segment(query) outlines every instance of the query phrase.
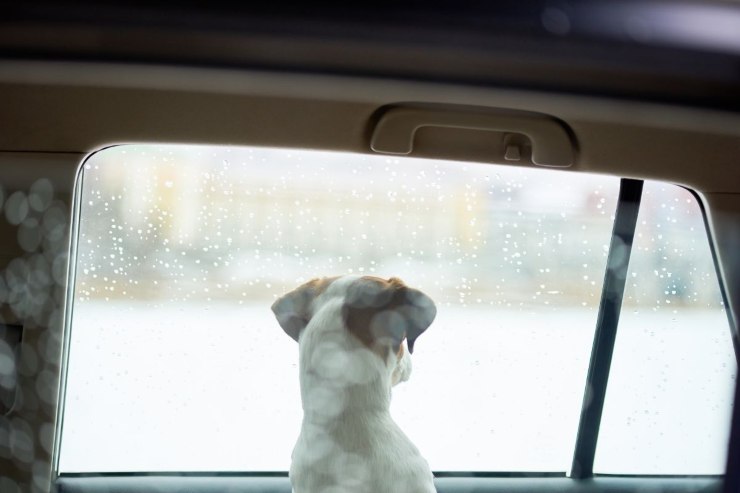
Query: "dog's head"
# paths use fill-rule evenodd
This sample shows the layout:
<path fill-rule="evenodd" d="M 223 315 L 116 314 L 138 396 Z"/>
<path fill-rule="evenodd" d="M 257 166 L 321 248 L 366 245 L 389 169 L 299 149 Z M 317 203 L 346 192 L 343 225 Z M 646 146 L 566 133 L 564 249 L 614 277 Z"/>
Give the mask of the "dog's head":
<path fill-rule="evenodd" d="M 407 379 L 410 372 L 410 365 L 403 346 L 404 339 L 407 344 L 409 353 L 413 352 L 416 339 L 430 326 L 436 315 L 436 308 L 431 298 L 420 291 L 406 286 L 399 278 L 382 279 L 377 276 L 314 279 L 286 294 L 274 302 L 272 309 L 284 331 L 297 342 L 324 302 L 342 297 L 340 315 L 344 328 L 370 350 L 386 362 L 395 361 L 392 377 L 393 384 Z"/>

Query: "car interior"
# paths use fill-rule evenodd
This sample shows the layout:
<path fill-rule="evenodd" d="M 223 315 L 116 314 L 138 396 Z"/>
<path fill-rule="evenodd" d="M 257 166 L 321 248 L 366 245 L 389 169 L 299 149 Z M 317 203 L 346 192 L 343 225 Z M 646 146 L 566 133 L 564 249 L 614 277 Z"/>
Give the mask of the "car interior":
<path fill-rule="evenodd" d="M 594 463 L 630 259 L 644 184 L 654 181 L 679 186 L 698 203 L 721 298 L 722 326 L 735 367 L 728 369 L 737 403 L 740 293 L 740 3 L 734 1 L 596 1 L 524 2 L 427 1 L 362 3 L 244 2 L 3 2 L 0 33 L 0 492 L 290 492 L 291 484 L 286 470 L 118 470 L 72 471 L 59 469 L 67 376 L 76 352 L 70 351 L 77 255 L 85 162 L 101 152 L 131 144 L 221 146 L 338 152 L 367 157 L 405 157 L 548 170 L 567 180 L 590 174 L 619 179 L 611 234 L 604 251 L 605 270 L 595 304 L 596 324 L 592 331 L 582 404 L 568 470 L 510 471 L 491 465 L 489 470 L 433 470 L 438 492 L 740 492 L 740 412 L 728 401 L 726 432 L 715 444 L 725 463 L 717 473 L 601 473 Z M 682 426 L 703 430 L 707 423 L 682 421 Z M 449 443 L 452 452 L 467 444 Z M 537 450 L 535 441 L 522 445 Z"/>

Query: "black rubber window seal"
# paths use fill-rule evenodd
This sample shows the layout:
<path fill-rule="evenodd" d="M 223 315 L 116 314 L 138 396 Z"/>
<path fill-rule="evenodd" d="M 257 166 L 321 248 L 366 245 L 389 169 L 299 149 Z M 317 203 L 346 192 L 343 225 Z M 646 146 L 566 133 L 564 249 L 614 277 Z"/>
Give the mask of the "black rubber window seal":
<path fill-rule="evenodd" d="M 593 467 L 596 448 L 610 370 L 630 259 L 642 194 L 644 181 L 626 178 L 621 180 L 618 200 L 612 234 L 607 259 L 607 264 L 599 308 L 594 338 L 584 394 L 570 476 L 575 479 L 588 479 L 593 477 Z"/>

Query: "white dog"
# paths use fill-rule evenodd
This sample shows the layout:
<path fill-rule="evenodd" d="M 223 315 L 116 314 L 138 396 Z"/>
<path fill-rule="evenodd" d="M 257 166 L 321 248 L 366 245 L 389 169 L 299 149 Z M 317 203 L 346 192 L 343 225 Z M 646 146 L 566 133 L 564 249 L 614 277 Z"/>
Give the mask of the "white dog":
<path fill-rule="evenodd" d="M 427 295 L 406 286 L 397 277 L 386 280 L 374 277 L 345 276 L 312 280 L 278 299 L 271 307 L 284 331 L 299 343 L 300 388 L 304 414 L 301 431 L 292 455 L 290 478 L 294 493 L 432 493 L 436 491 L 429 466 L 418 450 L 392 419 L 389 412 L 392 386 L 409 378 L 412 365 L 403 344 L 405 338 L 410 354 L 418 336 L 432 324 L 437 308 Z"/>

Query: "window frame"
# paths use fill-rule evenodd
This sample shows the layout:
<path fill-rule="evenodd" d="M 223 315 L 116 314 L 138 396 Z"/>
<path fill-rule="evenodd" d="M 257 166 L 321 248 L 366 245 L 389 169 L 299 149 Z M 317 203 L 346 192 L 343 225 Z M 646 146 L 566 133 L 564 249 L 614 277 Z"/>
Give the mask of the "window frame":
<path fill-rule="evenodd" d="M 612 358 L 623 300 L 629 265 L 645 179 L 621 178 L 605 270 L 586 382 L 584 389 L 571 469 L 563 472 L 433 471 L 435 479 L 451 480 L 450 484 L 456 488 L 458 479 L 471 478 L 508 479 L 553 479 L 556 483 L 560 480 L 592 481 L 599 479 L 645 479 L 650 478 L 670 480 L 680 478 L 719 480 L 722 475 L 677 475 L 609 474 L 593 473 L 593 467 Z M 52 465 L 52 483 L 63 479 L 88 478 L 183 477 L 288 478 L 288 471 L 190 472 L 132 472 L 60 473 L 59 468 L 69 361 L 79 234 L 85 164 L 96 154 L 110 148 L 135 144 L 129 143 L 106 146 L 88 154 L 81 162 L 77 170 L 73 194 L 69 246 L 69 260 L 67 270 L 67 291 L 64 304 L 64 328 L 57 413 L 54 434 Z M 722 299 L 725 309 L 736 361 L 740 368 L 740 344 L 721 272 L 720 265 L 706 210 L 700 195 L 695 191 L 680 185 L 670 184 L 687 190 L 694 198 L 700 210 Z M 618 270 L 609 269 L 609 265 L 614 265 L 617 241 L 626 247 L 626 262 L 620 262 Z M 607 285 L 613 286 L 612 297 L 607 296 Z"/>

